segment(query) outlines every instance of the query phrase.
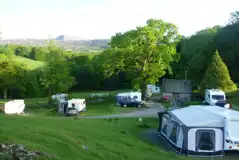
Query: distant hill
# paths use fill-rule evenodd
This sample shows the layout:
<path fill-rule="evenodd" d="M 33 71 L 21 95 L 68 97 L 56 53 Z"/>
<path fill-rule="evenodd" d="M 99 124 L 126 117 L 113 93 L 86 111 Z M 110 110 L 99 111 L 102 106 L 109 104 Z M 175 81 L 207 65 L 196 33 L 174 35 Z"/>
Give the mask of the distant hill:
<path fill-rule="evenodd" d="M 56 38 L 56 43 L 60 48 L 68 50 L 77 51 L 81 51 L 92 52 L 104 49 L 105 48 L 107 48 L 109 40 L 110 39 L 103 39 L 85 40 L 77 40 L 77 38 L 70 39 L 65 37 L 64 35 L 61 35 Z M 38 46 L 45 46 L 46 44 L 46 40 L 48 39 L 0 39 L 0 45 L 3 44 L 16 44 L 21 45 Z"/>

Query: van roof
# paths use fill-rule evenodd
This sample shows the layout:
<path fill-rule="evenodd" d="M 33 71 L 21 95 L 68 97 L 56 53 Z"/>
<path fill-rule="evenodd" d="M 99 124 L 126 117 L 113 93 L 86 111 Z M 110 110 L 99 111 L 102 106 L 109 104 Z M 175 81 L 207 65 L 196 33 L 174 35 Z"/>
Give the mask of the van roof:
<path fill-rule="evenodd" d="M 205 91 L 207 91 L 214 94 L 224 94 L 226 93 L 219 89 L 208 89 Z"/>
<path fill-rule="evenodd" d="M 221 116 L 208 111 L 204 109 L 199 105 L 192 105 L 184 108 L 176 109 L 170 112 L 178 118 L 183 124 L 187 126 L 191 126 L 196 127 L 194 126 L 203 127 L 223 127 L 224 125 L 224 118 Z"/>

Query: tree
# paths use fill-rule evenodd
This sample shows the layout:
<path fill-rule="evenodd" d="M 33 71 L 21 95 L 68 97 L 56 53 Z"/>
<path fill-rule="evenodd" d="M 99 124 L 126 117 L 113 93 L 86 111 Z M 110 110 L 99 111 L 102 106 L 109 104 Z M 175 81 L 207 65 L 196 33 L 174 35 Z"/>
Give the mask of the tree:
<path fill-rule="evenodd" d="M 231 24 L 224 27 L 219 30 L 215 38 L 216 46 L 220 54 L 220 55 L 226 64 L 230 73 L 232 80 L 237 83 L 239 82 L 239 76 L 238 71 L 239 65 L 238 60 L 239 62 L 239 20 L 237 23 Z"/>
<path fill-rule="evenodd" d="M 211 62 L 207 69 L 204 77 L 201 83 L 200 88 L 201 93 L 203 93 L 206 88 L 217 88 L 222 89 L 222 90 L 227 92 L 231 91 L 235 91 L 237 88 L 237 87 L 231 79 L 226 65 L 225 64 L 222 60 L 218 52 L 219 51 L 216 51 L 212 58 Z"/>
<path fill-rule="evenodd" d="M 7 59 L 3 60 L 1 60 L 0 63 L 0 86 L 4 93 L 4 98 L 5 100 L 8 96 L 8 92 L 9 88 L 16 84 L 17 82 L 15 76 L 16 78 L 17 71 L 16 73 L 16 68 L 13 62 Z"/>
<path fill-rule="evenodd" d="M 238 22 L 239 22 L 239 11 L 235 11 L 231 13 L 231 16 L 229 20 L 229 24 L 234 24 Z"/>
<path fill-rule="evenodd" d="M 135 88 L 141 89 L 142 93 L 142 97 L 144 100 L 146 93 L 148 83 L 154 83 L 158 81 L 158 79 L 164 75 L 166 70 L 171 71 L 170 63 L 175 60 L 174 56 L 176 52 L 176 43 L 180 40 L 180 36 L 178 33 L 178 28 L 173 24 L 165 22 L 162 20 L 149 19 L 146 25 L 142 27 L 138 27 L 134 30 L 131 30 L 124 33 L 118 33 L 112 37 L 109 44 L 109 48 L 105 50 L 103 54 L 104 60 L 103 68 L 104 74 L 107 77 L 117 74 L 123 71 L 127 71 L 133 73 L 134 77 L 132 80 Z"/>
<path fill-rule="evenodd" d="M 51 103 L 51 97 L 53 93 L 60 92 L 65 92 L 69 90 L 73 85 L 75 82 L 75 78 L 71 76 L 70 75 L 69 65 L 67 63 L 64 59 L 61 54 L 61 50 L 53 46 L 49 46 L 49 50 L 50 54 L 48 56 L 46 65 L 43 69 L 43 73 L 41 79 L 41 83 L 44 88 L 48 91 L 48 103 Z"/>
<path fill-rule="evenodd" d="M 192 82 L 193 87 L 199 86 L 203 78 L 205 72 L 214 52 L 216 49 L 215 41 L 214 40 L 217 33 L 220 27 L 216 26 L 212 28 L 207 28 L 202 30 L 191 36 L 183 39 L 182 40 L 180 44 L 180 61 L 174 65 L 173 64 L 173 68 L 175 75 L 175 77 L 179 79 L 184 79 L 185 75 L 185 71 L 187 71 L 187 78 L 191 80 Z"/>

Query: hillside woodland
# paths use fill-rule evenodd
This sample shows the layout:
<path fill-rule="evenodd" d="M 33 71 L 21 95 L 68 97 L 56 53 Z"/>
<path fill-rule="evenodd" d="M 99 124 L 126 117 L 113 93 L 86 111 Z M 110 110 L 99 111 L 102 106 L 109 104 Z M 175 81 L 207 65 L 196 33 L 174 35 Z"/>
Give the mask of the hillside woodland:
<path fill-rule="evenodd" d="M 92 53 L 79 51 L 70 51 L 58 46 L 58 42 L 52 40 L 46 41 L 44 46 L 37 46 L 13 44 L 1 44 L 0 49 L 0 96 L 4 98 L 38 97 L 50 95 L 59 92 L 94 90 L 111 90 L 129 88 L 141 89 L 144 92 L 147 83 L 159 83 L 162 77 L 182 79 L 186 78 L 192 80 L 194 90 L 202 90 L 206 87 L 217 87 L 227 91 L 234 91 L 239 80 L 239 76 L 238 72 L 239 66 L 239 34 L 239 16 L 238 12 L 233 12 L 227 25 L 223 26 L 216 26 L 202 30 L 189 37 L 184 37 L 178 33 L 178 27 L 174 24 L 163 21 L 164 20 L 149 19 L 145 25 L 123 33 L 118 33 L 112 37 L 107 46 L 97 52 Z"/>

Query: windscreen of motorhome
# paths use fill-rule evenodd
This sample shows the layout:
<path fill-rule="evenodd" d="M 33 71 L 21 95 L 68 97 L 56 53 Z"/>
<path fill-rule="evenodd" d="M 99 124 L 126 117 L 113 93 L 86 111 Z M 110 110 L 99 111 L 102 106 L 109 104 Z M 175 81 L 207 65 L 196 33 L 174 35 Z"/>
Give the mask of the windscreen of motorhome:
<path fill-rule="evenodd" d="M 231 136 L 232 137 L 236 139 L 239 139 L 239 121 L 237 120 L 230 120 L 229 123 L 230 134 Z"/>
<path fill-rule="evenodd" d="M 215 100 L 224 100 L 224 95 L 212 95 L 212 99 Z"/>

